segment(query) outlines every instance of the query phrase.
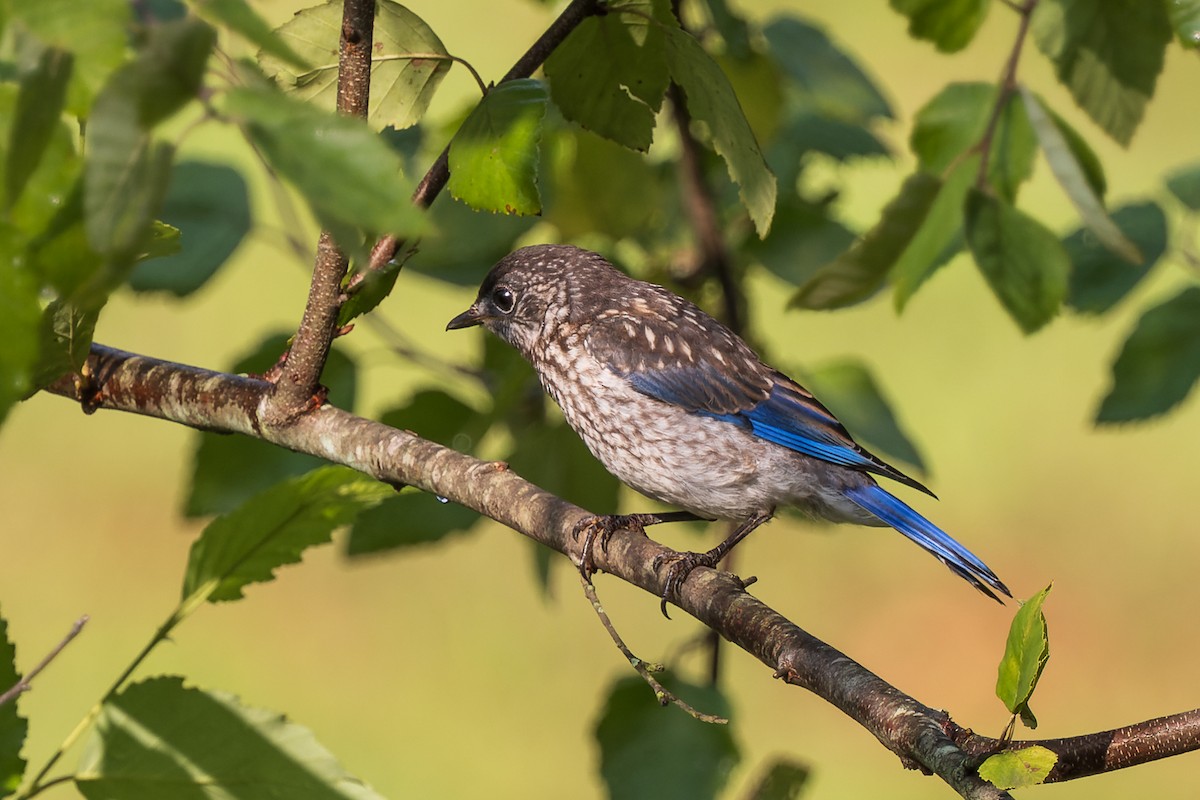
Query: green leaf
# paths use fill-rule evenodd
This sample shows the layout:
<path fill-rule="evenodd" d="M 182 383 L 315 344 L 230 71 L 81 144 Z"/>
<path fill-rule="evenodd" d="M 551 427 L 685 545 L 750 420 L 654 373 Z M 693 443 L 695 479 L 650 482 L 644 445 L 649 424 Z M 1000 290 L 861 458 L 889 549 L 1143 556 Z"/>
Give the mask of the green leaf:
<path fill-rule="evenodd" d="M 136 255 L 150 231 L 166 190 L 173 147 L 151 141 L 151 130 L 196 96 L 199 91 L 207 60 L 215 42 L 215 30 L 194 18 L 154 25 L 138 58 L 118 70 L 97 98 L 89 125 L 85 162 L 84 205 L 86 229 L 91 248 L 122 266 Z"/>
<path fill-rule="evenodd" d="M 450 177 L 448 187 L 453 196 L 479 210 L 521 215 L 541 213 L 541 202 L 537 185 L 538 153 L 541 136 L 541 122 L 545 112 L 547 99 L 545 86 L 536 79 L 520 79 L 503 83 L 491 89 L 468 117 L 451 142 L 449 154 Z"/>
<path fill-rule="evenodd" d="M 565 131 L 551 140 L 553 203 L 546 209 L 546 220 L 556 226 L 563 240 L 570 240 L 592 233 L 603 233 L 615 239 L 661 229 L 666 226 L 669 187 L 666 182 L 676 180 L 673 174 L 668 178 L 662 169 L 649 163 L 643 155 L 584 131 Z"/>
<path fill-rule="evenodd" d="M 777 758 L 768 765 L 761 779 L 748 795 L 748 800 L 798 800 L 808 782 L 811 772 L 807 765 L 784 758 Z"/>
<path fill-rule="evenodd" d="M 1112 217 L 1113 221 L 1136 246 L 1143 255 L 1143 261 L 1137 266 L 1131 265 L 1100 244 L 1092 233 L 1085 228 L 1078 229 L 1064 239 L 1063 243 L 1072 265 L 1067 303 L 1081 313 L 1101 314 L 1109 310 L 1135 287 L 1161 257 L 1166 249 L 1168 232 L 1166 216 L 1158 205 L 1151 201 L 1124 206 L 1114 211 Z"/>
<path fill-rule="evenodd" d="M 405 491 L 362 513 L 351 528 L 346 544 L 346 555 L 352 557 L 375 554 L 396 549 L 437 542 L 454 533 L 466 533 L 481 517 L 477 512 L 455 503 L 443 502 L 429 494 L 417 491 Z"/>
<path fill-rule="evenodd" d="M 378 234 L 391 233 L 404 238 L 419 233 L 423 225 L 423 214 L 410 201 L 412 187 L 402 177 L 401 158 L 361 120 L 323 111 L 272 89 L 260 87 L 231 90 L 226 97 L 225 112 L 242 125 L 250 140 L 260 149 L 269 164 L 300 191 L 324 227 L 333 228 L 341 246 L 349 250 L 355 242 L 341 240 L 349 237 L 347 229 L 363 229 Z"/>
<path fill-rule="evenodd" d="M 1045 0 L 1036 7 L 1032 22 L 1033 36 L 1038 46 L 1054 64 L 1057 77 L 1071 92 L 1078 105 L 1118 143 L 1127 146 L 1143 116 L 1145 105 L 1153 95 L 1157 77 L 1163 67 L 1165 50 L 1172 33 L 1165 3 L 1140 0 Z"/>
<path fill-rule="evenodd" d="M 368 117 L 376 128 L 388 126 L 407 128 L 417 123 L 425 114 L 432 98 L 452 64 L 443 43 L 423 20 L 404 6 L 391 0 L 378 0 L 376 8 L 373 42 Z M 259 54 L 259 61 L 265 73 L 295 97 L 313 103 L 324 110 L 332 111 L 336 108 L 337 76 L 343 8 L 341 3 L 325 3 L 301 10 L 277 30 L 278 38 L 307 64 L 302 67 L 276 53 L 265 50 Z"/>
<path fill-rule="evenodd" d="M 516 448 L 505 460 L 515 472 L 527 480 L 573 503 L 596 513 L 614 513 L 617 507 L 620 484 L 596 459 L 572 430 L 563 423 L 530 426 L 520 431 Z"/>
<path fill-rule="evenodd" d="M 784 121 L 784 112 L 787 101 L 783 75 L 774 59 L 766 55 L 755 52 L 739 58 L 723 53 L 715 56 L 716 62 L 730 84 L 756 140 L 763 146 L 773 142 Z"/>
<path fill-rule="evenodd" d="M 918 158 L 921 169 L 944 177 L 946 171 L 963 160 L 967 151 L 978 145 L 984 135 L 996 102 L 997 90 L 994 85 L 979 83 L 951 83 L 917 112 L 909 144 Z M 1021 99 L 1014 94 L 1005 101 L 996 125 L 989 154 L 987 180 L 1002 197 L 1014 203 L 1020 186 L 1031 174 L 1037 150 L 1037 141 Z"/>
<path fill-rule="evenodd" d="M 890 270 L 918 232 L 941 190 L 942 182 L 936 177 L 924 172 L 917 172 L 906 179 L 897 196 L 884 208 L 879 222 L 845 253 L 833 262 L 821 268 L 791 299 L 789 306 L 816 309 L 842 308 L 868 299 L 882 287 Z"/>
<path fill-rule="evenodd" d="M 979 767 L 979 775 L 1000 789 L 1012 789 L 1043 784 L 1057 762 L 1058 756 L 1052 751 L 1039 745 L 1033 745 L 1017 750 L 1000 752 L 989 757 Z"/>
<path fill-rule="evenodd" d="M 162 142 L 152 143 L 145 137 L 120 142 L 107 136 L 107 132 L 94 134 L 88 152 L 84 185 L 85 228 L 90 248 L 118 266 L 113 272 L 115 278 L 125 276 L 123 267 L 130 265 L 153 231 L 153 224 L 166 194 L 174 151 L 170 145 Z M 115 279 L 107 282 L 106 288 L 111 288 L 119 281 Z M 126 149 L 125 144 L 134 144 L 133 150 Z"/>
<path fill-rule="evenodd" d="M 1125 343 L 1112 368 L 1113 386 L 1102 402 L 1096 416 L 1097 423 L 1124 422 L 1151 418 L 1169 411 L 1188 395 L 1200 375 L 1200 288 L 1192 286 L 1184 290 L 1169 300 L 1146 311 Z"/>
<path fill-rule="evenodd" d="M 445 197 L 434 204 L 430 212 L 430 224 L 434 230 L 422 238 L 418 252 L 406 264 L 405 269 L 411 269 L 433 278 L 456 285 L 477 288 L 487 267 L 514 249 L 516 241 L 538 221 L 535 217 L 496 214 L 477 210 L 450 197 Z M 461 231 L 471 231 L 471 236 L 463 236 Z"/>
<path fill-rule="evenodd" d="M 251 220 L 246 183 L 239 172 L 226 165 L 197 161 L 184 161 L 175 165 L 161 212 L 161 219 L 182 231 L 181 248 L 173 255 L 139 263 L 131 274 L 130 285 L 136 291 L 165 291 L 181 298 L 197 290 L 226 262 L 249 231 Z"/>
<path fill-rule="evenodd" d="M 270 710 L 244 706 L 234 695 L 184 686 L 181 676 L 159 676 L 130 685 L 104 703 L 73 779 L 80 793 L 89 800 L 150 800 L 167 797 L 195 800 L 219 800 L 235 797 L 242 800 L 382 800 L 381 796 L 345 771 L 330 752 L 317 742 L 311 731 Z"/>
<path fill-rule="evenodd" d="M 67 108 L 74 115 L 86 118 L 94 98 L 111 74 L 125 59 L 128 29 L 133 21 L 133 7 L 125 0 L 89 0 L 83 4 L 76 0 L 10 0 L 12 19 L 22 22 L 45 46 L 73 53 L 74 61 L 68 92 Z"/>
<path fill-rule="evenodd" d="M 1133 265 L 1142 263 L 1144 259 L 1134 242 L 1124 235 L 1105 210 L 1101 198 L 1095 193 L 1086 173 L 1059 127 L 1037 97 L 1022 86 L 1020 93 L 1037 136 L 1053 173 L 1086 225 L 1103 245 Z"/>
<path fill-rule="evenodd" d="M 206 20 L 222 25 L 258 47 L 264 52 L 294 67 L 306 69 L 310 66 L 278 35 L 272 30 L 267 22 L 244 0 L 191 0 L 190 5 Z"/>
<path fill-rule="evenodd" d="M 1191 211 L 1200 211 L 1200 163 L 1175 170 L 1166 180 L 1166 187 Z"/>
<path fill-rule="evenodd" d="M 1194 49 L 1200 46 L 1200 0 L 1172 0 L 1167 6 L 1169 19 L 1182 47 Z"/>
<path fill-rule="evenodd" d="M 957 162 L 969 148 L 974 147 L 983 135 L 996 98 L 996 86 L 982 82 L 966 83 L 955 82 L 947 85 L 916 112 L 910 137 L 910 148 L 917 157 L 921 169 L 939 175 Z"/>
<path fill-rule="evenodd" d="M 21 126 L 30 123 L 17 118 L 28 113 L 19 109 L 19 104 L 24 101 L 17 85 L 12 83 L 0 83 L 0 162 L 9 166 L 0 166 L 0 174 L 11 168 L 24 169 L 28 164 L 18 167 L 12 163 L 16 151 L 23 152 L 22 159 L 37 160 L 36 166 L 21 179 L 21 190 L 7 209 L 6 219 L 12 226 L 11 232 L 18 237 L 8 244 L 14 258 L 21 249 L 47 237 L 51 222 L 59 215 L 78 180 L 82 162 L 76 150 L 76 136 L 60 116 L 40 134 L 41 140 L 36 143 L 15 141 L 27 135 L 21 132 Z M 43 278 L 46 274 L 31 263 L 31 267 Z M 29 101 L 36 105 L 35 98 L 29 97 Z M 31 149 L 39 149 L 35 156 Z"/>
<path fill-rule="evenodd" d="M 284 481 L 252 497 L 236 509 L 211 521 L 192 546 L 182 591 L 183 599 L 190 601 L 222 602 L 241 599 L 248 584 L 272 581 L 277 567 L 300 562 L 304 550 L 312 546 L 329 542 L 333 531 L 354 521 L 361 513 L 395 494 L 391 487 L 347 468 L 330 465 Z"/>
<path fill-rule="evenodd" d="M 376 270 L 366 266 L 353 274 L 363 276 L 353 289 L 347 292 L 347 298 L 338 309 L 338 327 L 344 326 L 356 318 L 373 310 L 391 293 L 398 278 L 404 262 L 398 258 L 394 258 Z"/>
<path fill-rule="evenodd" d="M 251 437 L 199 432 L 183 514 L 192 517 L 231 511 L 253 495 L 286 478 L 304 474 L 326 463 L 319 458 L 293 452 Z M 336 347 L 330 353 L 322 374 L 322 383 L 329 389 L 328 398 L 330 403 L 344 409 L 354 409 L 357 388 L 356 365 Z M 288 346 L 288 334 L 275 334 L 265 338 L 255 350 L 239 360 L 229 371 L 236 374 L 262 374 L 272 367 Z"/>
<path fill-rule="evenodd" d="M 892 118 L 894 112 L 874 82 L 852 58 L 834 44 L 821 29 L 793 17 L 778 17 L 762 29 L 772 55 L 793 82 L 801 103 L 806 110 L 847 122 L 861 124 L 876 118 Z"/>
<path fill-rule="evenodd" d="M 30 262 L 35 271 L 54 287 L 62 297 L 83 310 L 96 311 L 105 304 L 110 290 L 119 283 L 124 271 L 114 267 L 110 260 L 100 255 L 90 246 L 84 222 L 82 181 L 77 181 L 61 200 L 59 207 L 46 229 L 29 244 Z M 31 194 L 27 190 L 25 199 Z"/>
<path fill-rule="evenodd" d="M 61 124 L 61 115 L 65 103 L 67 86 L 72 70 L 73 59 L 71 54 L 54 48 L 43 48 L 34 68 L 22 74 L 15 112 L 11 122 L 11 130 L 5 162 L 5 209 L 12 209 L 41 160 L 56 130 Z"/>
<path fill-rule="evenodd" d="M 748 123 L 758 143 L 763 146 L 773 142 L 781 127 L 787 102 L 784 75 L 772 57 L 754 51 L 741 56 L 725 52 L 714 55 L 716 62 L 732 87 Z"/>
<path fill-rule="evenodd" d="M 867 367 L 857 360 L 842 360 L 807 369 L 803 373 L 806 385 L 842 422 L 856 439 L 886 455 L 924 471 L 926 466 L 920 454 L 894 414 L 891 404 Z"/>
<path fill-rule="evenodd" d="M 1002 200 L 973 188 L 967 196 L 965 212 L 966 239 L 977 264 L 1000 301 L 1025 333 L 1035 332 L 1056 315 L 1067 293 L 1070 264 L 1068 257 L 1057 237 L 1041 223 Z"/>
<path fill-rule="evenodd" d="M 765 239 L 749 238 L 745 246 L 745 251 L 778 277 L 794 285 L 801 285 L 809 281 L 818 270 L 844 252 L 855 242 L 855 234 L 838 221 L 830 217 L 828 205 L 812 203 L 788 193 L 780 202 L 772 229 Z"/>
<path fill-rule="evenodd" d="M 1102 200 L 1107 190 L 1107 183 L 1102 163 L 1083 137 L 1049 106 L 1042 102 L 1043 109 L 1048 112 L 1059 132 L 1065 140 L 1067 147 L 1082 171 L 1091 191 Z"/>
<path fill-rule="evenodd" d="M 961 51 L 971 41 L 986 17 L 990 6 L 989 0 L 890 0 L 891 7 L 909 19 L 908 33 L 911 37 L 931 41 L 939 51 L 950 53 Z"/>
<path fill-rule="evenodd" d="M 45 387 L 63 375 L 80 371 L 88 355 L 100 309 L 83 310 L 61 299 L 55 299 L 42 312 L 37 331 L 38 341 L 38 357 L 34 381 L 35 388 Z"/>
<path fill-rule="evenodd" d="M 646 151 L 652 142 L 655 119 L 669 82 L 662 26 L 677 27 L 668 5 L 660 0 L 632 0 L 608 6 L 606 15 L 586 18 L 547 59 L 544 68 L 553 101 L 565 117 L 586 129 L 631 149 Z"/>
<path fill-rule="evenodd" d="M 724 42 L 728 53 L 738 59 L 750 57 L 753 53 L 750 37 L 749 26 L 744 18 L 730 9 L 729 4 L 724 0 L 705 0 L 705 5 L 714 26 Z"/>
<path fill-rule="evenodd" d="M 0 423 L 4 420 L 12 406 L 35 388 L 34 379 L 39 353 L 39 322 L 41 314 L 38 299 L 38 287 L 27 271 L 13 265 L 9 258 L 0 258 L 0 344 L 0 407 Z M 7 688 L 0 685 L 0 693 Z"/>
<path fill-rule="evenodd" d="M 895 264 L 891 272 L 891 279 L 895 286 L 894 302 L 898 311 L 902 311 L 913 295 L 935 271 L 950 261 L 964 246 L 962 209 L 968 192 L 974 184 L 980 159 L 973 157 L 961 161 L 945 179 L 921 226 Z"/>
<path fill-rule="evenodd" d="M 138 256 L 139 260 L 162 258 L 178 254 L 182 248 L 180 229 L 156 219 L 152 224 L 149 238 L 144 243 L 143 251 Z"/>
<path fill-rule="evenodd" d="M 1046 619 L 1042 611 L 1043 604 L 1053 585 L 1042 590 L 1023 603 L 1014 616 L 1007 639 L 1004 654 L 999 664 L 996 693 L 1011 713 L 1020 715 L 1023 722 L 1030 728 L 1037 728 L 1037 721 L 1029 707 L 1028 702 L 1038 682 L 1049 657 L 1049 649 Z"/>
<path fill-rule="evenodd" d="M 760 238 L 765 237 L 770 228 L 775 209 L 777 190 L 775 177 L 771 173 L 729 81 L 695 38 L 680 29 L 668 28 L 666 47 L 668 67 L 672 78 L 683 90 L 688 110 L 693 120 L 706 126 L 711 136 L 711 146 L 725 161 L 730 177 L 737 186 L 742 203 L 746 208 Z"/>
<path fill-rule="evenodd" d="M 825 154 L 842 163 L 857 158 L 891 156 L 890 150 L 867 128 L 857 123 L 850 123 L 811 114 L 799 114 L 789 121 L 776 136 L 768 150 L 767 159 L 782 186 L 792 186 L 799 172 L 799 160 L 809 151 Z M 785 167 L 781 164 L 785 158 L 797 165 Z"/>
<path fill-rule="evenodd" d="M 18 698 L 14 699 L 0 707 L 0 797 L 6 797 L 20 786 L 27 762 L 21 755 L 28 731 L 28 721 L 17 713 Z M 8 637 L 7 621 L 0 616 L 0 692 L 6 691 L 17 684 L 21 677 L 16 668 L 15 659 L 15 647 Z"/>
<path fill-rule="evenodd" d="M 638 676 L 628 676 L 615 682 L 596 726 L 595 736 L 600 748 L 600 772 L 610 797 L 629 799 L 684 800 L 716 797 L 727 782 L 729 774 L 740 758 L 729 725 L 704 724 L 673 708 L 662 708 L 644 682 Z M 683 683 L 667 674 L 657 676 L 664 686 L 703 712 L 728 716 L 728 702 L 717 689 Z"/>

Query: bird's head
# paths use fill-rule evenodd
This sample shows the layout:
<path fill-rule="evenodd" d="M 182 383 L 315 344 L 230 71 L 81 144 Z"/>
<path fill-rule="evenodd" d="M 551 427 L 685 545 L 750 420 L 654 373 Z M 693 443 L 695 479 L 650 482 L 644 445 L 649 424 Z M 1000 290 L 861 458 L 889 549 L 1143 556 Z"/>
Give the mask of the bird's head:
<path fill-rule="evenodd" d="M 579 290 L 595 279 L 598 273 L 620 274 L 597 254 L 567 245 L 535 245 L 514 251 L 494 265 L 481 285 L 475 303 L 448 322 L 447 331 L 482 325 L 528 356 L 539 337 L 546 331 L 573 320 L 580 312 L 578 299 L 585 296 Z"/>

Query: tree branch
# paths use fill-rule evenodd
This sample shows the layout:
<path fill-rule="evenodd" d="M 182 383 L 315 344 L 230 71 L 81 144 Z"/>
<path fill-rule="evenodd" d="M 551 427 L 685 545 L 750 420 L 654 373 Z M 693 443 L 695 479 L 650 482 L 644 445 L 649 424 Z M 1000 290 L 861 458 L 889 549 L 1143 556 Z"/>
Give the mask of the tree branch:
<path fill-rule="evenodd" d="M 1017 749 L 1035 744 L 1047 748 L 1059 756 L 1046 782 L 1061 782 L 1126 768 L 1200 749 L 1200 708 L 1137 723 L 1112 730 L 1065 738 L 1011 742 L 1007 749 Z M 978 735 L 951 723 L 950 735 L 966 752 L 981 756 L 996 752 L 1000 744 L 998 740 Z"/>
<path fill-rule="evenodd" d="M 304 313 L 291 346 L 279 370 L 268 415 L 281 422 L 293 419 L 313 407 L 319 388 L 319 381 L 335 334 L 342 295 L 342 283 L 348 268 L 348 258 L 337 246 L 328 230 L 320 235 L 309 294 Z M 337 107 L 340 113 L 365 119 L 368 111 L 375 0 L 344 0 L 338 71 Z"/>
<path fill-rule="evenodd" d="M 88 412 L 103 408 L 143 414 L 210 431 L 245 434 L 356 469 L 388 483 L 411 485 L 468 507 L 579 561 L 580 544 L 571 536 L 578 522 L 591 514 L 523 480 L 501 463 L 484 461 L 327 405 L 286 425 L 272 425 L 261 414 L 272 387 L 265 381 L 203 370 L 93 345 L 84 373 L 91 379 L 77 389 L 72 375 L 63 376 L 48 391 L 78 400 Z M 907 767 L 938 775 L 964 797 L 997 800 L 1010 796 L 978 777 L 973 767 L 979 754 L 994 751 L 997 740 L 979 737 L 892 686 L 828 644 L 818 640 L 751 595 L 735 575 L 700 567 L 691 574 L 679 592 L 678 606 L 768 666 L 777 677 L 821 696 L 869 731 Z M 1051 779 L 1060 780 L 1114 770 L 1200 748 L 1200 712 L 1193 711 L 1104 733 L 1013 745 L 1042 744 L 1067 758 Z M 598 568 L 659 597 L 663 578 L 653 567 L 655 557 L 673 552 L 647 537 L 617 530 L 608 546 L 593 553 Z"/>

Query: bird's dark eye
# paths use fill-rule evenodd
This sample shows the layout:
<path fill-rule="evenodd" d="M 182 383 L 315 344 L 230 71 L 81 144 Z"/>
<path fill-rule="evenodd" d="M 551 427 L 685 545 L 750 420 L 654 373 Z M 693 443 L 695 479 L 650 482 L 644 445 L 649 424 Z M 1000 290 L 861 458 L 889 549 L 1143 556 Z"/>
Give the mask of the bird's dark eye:
<path fill-rule="evenodd" d="M 512 312 L 515 306 L 515 297 L 511 290 L 504 286 L 498 286 L 491 292 L 491 301 L 494 307 L 502 313 L 507 314 Z"/>

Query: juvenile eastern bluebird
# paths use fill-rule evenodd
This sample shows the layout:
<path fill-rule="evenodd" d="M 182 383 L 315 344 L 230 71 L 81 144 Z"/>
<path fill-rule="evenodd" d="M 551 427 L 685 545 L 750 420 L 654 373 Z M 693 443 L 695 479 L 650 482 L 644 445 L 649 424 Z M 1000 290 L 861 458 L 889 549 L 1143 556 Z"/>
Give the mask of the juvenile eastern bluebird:
<path fill-rule="evenodd" d="M 673 561 L 665 580 L 664 605 L 696 565 L 714 566 L 736 544 L 786 504 L 830 521 L 893 527 L 933 555 L 985 595 L 1000 600 L 992 590 L 1011 596 L 1009 590 L 979 558 L 875 482 L 874 473 L 933 495 L 926 487 L 865 450 L 812 394 L 784 374 L 763 363 L 741 338 L 690 302 L 661 287 L 626 276 L 597 254 L 564 244 L 520 248 L 497 263 L 485 278 L 473 305 L 448 323 L 447 330 L 482 325 L 518 350 L 534 367 L 544 388 L 560 406 L 566 420 L 610 473 L 641 493 L 687 511 L 679 514 L 597 517 L 587 520 L 582 569 L 588 575 L 597 530 L 602 547 L 615 529 L 681 519 L 726 519 L 741 523 L 728 538 L 708 553 L 685 553 Z"/>

